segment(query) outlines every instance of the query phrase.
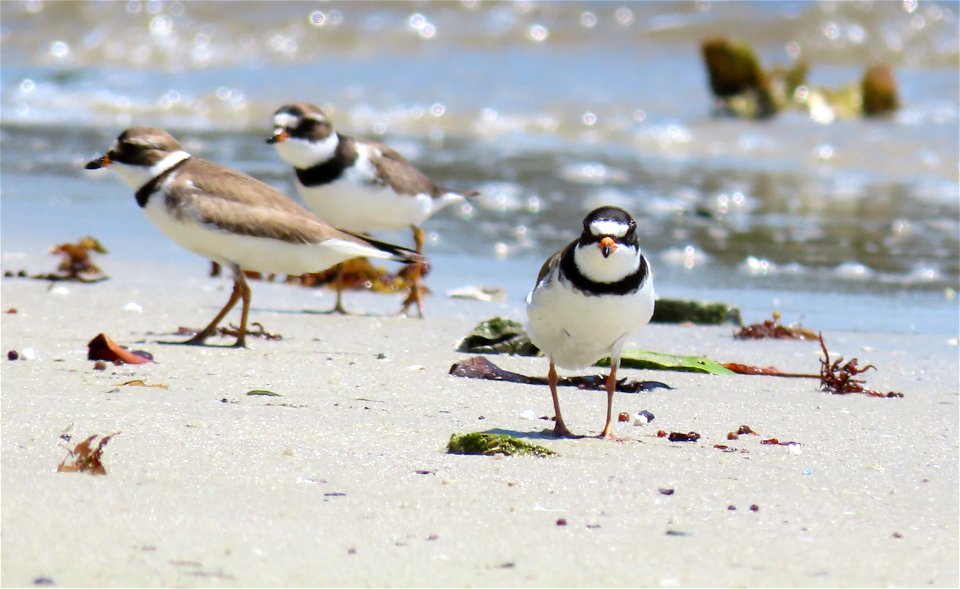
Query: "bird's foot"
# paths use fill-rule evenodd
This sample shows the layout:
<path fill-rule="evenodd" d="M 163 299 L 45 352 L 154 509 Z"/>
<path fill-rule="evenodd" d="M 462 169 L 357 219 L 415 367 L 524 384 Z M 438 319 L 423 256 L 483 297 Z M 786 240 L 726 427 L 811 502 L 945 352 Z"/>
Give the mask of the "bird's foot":
<path fill-rule="evenodd" d="M 559 438 L 561 437 L 565 438 L 578 439 L 584 437 L 582 436 L 573 434 L 565 425 L 562 421 L 561 422 L 557 422 L 554 428 L 553 433 L 554 436 Z"/>

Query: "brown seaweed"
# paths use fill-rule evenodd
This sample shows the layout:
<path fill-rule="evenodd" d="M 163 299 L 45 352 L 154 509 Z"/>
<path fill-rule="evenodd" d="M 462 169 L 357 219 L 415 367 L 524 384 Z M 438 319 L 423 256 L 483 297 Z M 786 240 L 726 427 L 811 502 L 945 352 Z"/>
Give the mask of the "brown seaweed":
<path fill-rule="evenodd" d="M 76 445 L 73 449 L 67 448 L 68 455 L 63 460 L 57 468 L 57 472 L 87 472 L 93 475 L 107 475 L 106 470 L 101 461 L 103 449 L 112 437 L 121 432 L 116 432 L 106 436 L 102 436 L 94 447 L 93 442 L 99 434 L 92 435 Z"/>
<path fill-rule="evenodd" d="M 857 357 L 843 363 L 843 356 L 831 361 L 830 356 L 821 334 L 819 339 L 823 355 L 821 361 L 820 377 L 821 381 L 820 389 L 835 394 L 864 394 L 870 396 L 884 398 L 902 398 L 905 394 L 892 391 L 883 393 L 864 386 L 866 381 L 854 377 L 871 369 L 877 370 L 875 366 L 871 364 L 859 368 Z"/>
<path fill-rule="evenodd" d="M 738 339 L 789 339 L 812 340 L 817 338 L 817 334 L 811 331 L 798 326 L 786 326 L 780 323 L 781 314 L 777 311 L 773 311 L 771 319 L 743 327 L 733 336 Z"/>
<path fill-rule="evenodd" d="M 96 238 L 88 236 L 82 238 L 75 243 L 64 243 L 50 247 L 50 253 L 61 256 L 61 261 L 56 271 L 52 273 L 33 275 L 29 278 L 42 280 L 57 281 L 72 281 L 88 283 L 103 281 L 109 279 L 91 259 L 91 253 L 107 254 L 107 251 Z"/>

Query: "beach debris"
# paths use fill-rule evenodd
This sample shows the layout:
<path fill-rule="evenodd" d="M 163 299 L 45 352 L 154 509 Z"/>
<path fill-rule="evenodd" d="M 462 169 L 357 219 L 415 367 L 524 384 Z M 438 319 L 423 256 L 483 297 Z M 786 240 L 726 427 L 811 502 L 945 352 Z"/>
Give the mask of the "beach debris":
<path fill-rule="evenodd" d="M 11 307 L 4 311 L 5 314 L 17 314 L 18 312 L 17 308 Z"/>
<path fill-rule="evenodd" d="M 9 350 L 7 354 L 7 358 L 11 361 L 18 360 L 20 356 L 18 352 L 15 350 Z"/>
<path fill-rule="evenodd" d="M 773 71 L 768 73 L 761 68 L 760 61 L 748 43 L 721 36 L 704 39 L 701 44 L 701 52 L 708 74 L 711 91 L 717 100 L 715 113 L 734 117 L 759 119 L 771 117 L 782 108 L 787 89 L 782 87 L 775 97 Z M 792 73 L 780 76 L 782 81 L 789 81 L 789 85 L 795 87 L 803 83 L 806 73 L 806 66 L 800 62 Z"/>
<path fill-rule="evenodd" d="M 251 390 L 246 393 L 247 396 L 257 396 L 278 397 L 283 396 L 273 391 L 262 389 L 254 389 L 256 390 Z"/>
<path fill-rule="evenodd" d="M 636 426 L 640 426 L 645 425 L 654 420 L 655 416 L 650 412 L 646 410 L 642 410 L 634 415 L 634 419 L 633 424 Z"/>
<path fill-rule="evenodd" d="M 618 415 L 618 422 L 628 422 L 630 421 L 630 417 L 629 413 L 625 412 L 620 412 Z"/>
<path fill-rule="evenodd" d="M 789 446 L 800 445 L 800 442 L 790 441 L 780 441 L 778 438 L 774 437 L 773 438 L 765 439 L 760 442 L 763 445 L 770 445 Z"/>
<path fill-rule="evenodd" d="M 664 533 L 668 536 L 683 537 L 687 537 L 691 535 L 690 533 L 677 530 L 669 529 Z"/>
<path fill-rule="evenodd" d="M 790 378 L 820 378 L 820 374 L 794 373 L 784 372 L 775 367 L 760 367 L 736 363 L 724 363 L 723 366 L 734 373 L 744 375 L 749 375 L 772 376 Z"/>
<path fill-rule="evenodd" d="M 779 311 L 773 311 L 771 319 L 767 319 L 760 323 L 756 323 L 743 327 L 733 336 L 738 339 L 789 339 L 812 340 L 817 339 L 817 334 L 810 330 L 805 329 L 797 325 L 786 326 L 780 323 L 781 315 Z"/>
<path fill-rule="evenodd" d="M 109 278 L 102 271 L 91 259 L 91 253 L 107 254 L 107 251 L 96 238 L 89 236 L 80 239 L 75 243 L 64 243 L 52 246 L 49 253 L 61 256 L 61 261 L 55 272 L 29 276 L 33 279 L 53 281 L 73 281 L 87 283 L 100 282 Z"/>
<path fill-rule="evenodd" d="M 149 384 L 145 381 L 141 379 L 136 379 L 134 380 L 126 381 L 107 391 L 107 393 L 119 393 L 122 387 L 142 387 L 163 389 L 167 389 L 169 385 L 163 384 Z"/>
<path fill-rule="evenodd" d="M 742 425 L 735 431 L 728 432 L 727 437 L 728 440 L 734 440 L 738 439 L 740 435 L 760 435 L 754 431 L 747 425 Z"/>
<path fill-rule="evenodd" d="M 491 455 L 499 454 L 504 455 L 532 455 L 540 457 L 552 456 L 556 453 L 544 447 L 527 442 L 506 434 L 500 434 L 489 432 L 476 432 L 464 434 L 452 434 L 447 446 L 448 453 L 454 454 Z"/>
<path fill-rule="evenodd" d="M 88 360 L 102 360 L 119 364 L 140 364 L 153 362 L 153 358 L 151 354 L 143 351 L 131 351 L 121 346 L 104 333 L 100 333 L 88 342 Z"/>
<path fill-rule="evenodd" d="M 697 442 L 700 438 L 700 434 L 696 432 L 689 432 L 685 433 L 679 432 L 670 432 L 669 434 L 663 430 L 659 430 L 656 437 L 661 438 L 665 437 L 672 442 Z"/>
<path fill-rule="evenodd" d="M 454 376 L 543 386 L 547 384 L 547 379 L 543 377 L 532 377 L 502 369 L 483 356 L 477 356 L 452 364 L 449 374 Z M 583 390 L 605 390 L 605 375 L 589 375 L 587 376 L 561 377 L 558 382 L 558 386 L 574 386 Z M 617 381 L 617 391 L 631 393 L 646 391 L 660 388 L 673 389 L 668 385 L 658 381 L 631 381 L 624 378 Z"/>
<path fill-rule="evenodd" d="M 93 434 L 79 443 L 72 449 L 66 448 L 68 454 L 57 468 L 57 472 L 85 472 L 95 475 L 107 475 L 106 470 L 102 463 L 101 458 L 104 448 L 111 438 L 121 432 L 116 432 L 106 436 L 101 436 L 94 446 L 94 441 L 100 434 Z"/>
<path fill-rule="evenodd" d="M 713 444 L 713 448 L 729 453 L 738 451 L 737 449 L 723 444 Z M 748 452 L 745 450 L 741 452 Z"/>
<path fill-rule="evenodd" d="M 119 387 L 142 387 L 163 389 L 167 389 L 168 385 L 160 383 L 154 384 L 148 384 L 145 380 L 141 379 L 134 379 L 122 383 L 116 388 L 108 392 L 115 392 L 119 391 Z"/>
<path fill-rule="evenodd" d="M 342 263 L 343 271 L 341 282 L 343 290 L 367 290 L 379 293 L 395 293 L 409 291 L 411 283 L 410 270 L 406 267 L 402 268 L 395 273 L 391 273 L 384 267 L 374 266 L 367 258 L 354 258 Z M 287 282 L 301 285 L 309 288 L 320 287 L 337 288 L 337 266 L 321 272 L 305 274 L 300 276 L 292 276 L 287 278 Z M 428 273 L 428 265 L 424 264 L 423 275 Z"/>
<path fill-rule="evenodd" d="M 704 373 L 723 375 L 729 375 L 734 373 L 721 364 L 707 358 L 699 356 L 685 356 L 632 349 L 626 349 L 621 352 L 621 367 L 641 369 Z M 609 366 L 610 358 L 605 358 L 597 362 L 597 366 Z"/>
<path fill-rule="evenodd" d="M 819 336 L 819 340 L 823 354 L 821 361 L 820 377 L 821 381 L 820 390 L 829 392 L 833 394 L 864 394 L 870 396 L 882 398 L 904 398 L 904 393 L 891 391 L 883 393 L 864 386 L 866 380 L 854 378 L 870 369 L 876 370 L 875 365 L 869 364 L 862 368 L 858 367 L 858 358 L 853 358 L 844 364 L 842 355 L 832 362 L 821 333 Z"/>
<path fill-rule="evenodd" d="M 541 355 L 539 349 L 533 345 L 520 322 L 511 319 L 495 316 L 476 325 L 473 329 L 460 343 L 457 350 L 461 352 L 472 353 L 507 354 L 525 356 L 536 356 Z"/>
<path fill-rule="evenodd" d="M 737 325 L 742 325 L 741 313 L 738 308 L 725 303 L 715 302 L 711 303 L 690 300 L 670 299 L 661 298 L 656 301 L 651 323 L 689 323 L 707 325 L 718 325 L 726 323 Z"/>
<path fill-rule="evenodd" d="M 899 107 L 900 103 L 897 83 L 891 67 L 886 64 L 876 64 L 867 68 L 860 82 L 862 109 L 864 116 L 884 116 L 896 111 Z"/>
<path fill-rule="evenodd" d="M 447 296 L 452 298 L 481 301 L 482 302 L 502 302 L 506 301 L 507 295 L 505 289 L 498 287 L 486 287 L 470 285 L 447 291 Z"/>
<path fill-rule="evenodd" d="M 835 88 L 818 87 L 807 83 L 808 65 L 800 60 L 788 67 L 779 66 L 764 70 L 752 48 L 746 42 L 722 36 L 715 36 L 703 40 L 701 44 L 702 57 L 708 73 L 710 88 L 715 98 L 715 115 L 752 119 L 764 119 L 788 109 L 804 110 L 814 122 L 830 123 L 837 119 L 849 119 L 864 116 L 882 116 L 893 112 L 900 107 L 897 84 L 891 66 L 884 64 L 875 64 L 868 67 L 859 81 Z"/>

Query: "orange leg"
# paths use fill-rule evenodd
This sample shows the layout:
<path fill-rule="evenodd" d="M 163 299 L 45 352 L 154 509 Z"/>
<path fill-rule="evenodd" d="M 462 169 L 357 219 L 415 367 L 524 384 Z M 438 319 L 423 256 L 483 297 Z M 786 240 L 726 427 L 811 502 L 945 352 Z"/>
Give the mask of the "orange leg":
<path fill-rule="evenodd" d="M 233 347 L 245 347 L 245 339 L 247 320 L 251 295 L 251 291 L 242 272 L 238 267 L 233 267 L 234 283 L 232 292 L 226 304 L 208 325 L 196 335 L 182 343 L 188 345 L 203 345 L 206 339 L 215 334 L 218 325 L 239 300 L 243 300 L 240 334 Z"/>
<path fill-rule="evenodd" d="M 416 304 L 418 317 L 423 319 L 423 288 L 421 282 L 423 267 L 423 262 L 416 262 L 411 273 L 411 287 L 410 292 L 403 303 L 399 314 L 404 316 L 411 305 Z M 416 226 L 412 226 L 416 251 L 421 257 L 423 253 L 424 238 L 424 234 L 423 230 Z"/>
<path fill-rule="evenodd" d="M 336 294 L 336 300 L 335 305 L 331 312 L 331 313 L 346 315 L 350 314 L 345 309 L 342 304 L 343 278 L 345 270 L 344 264 L 342 263 L 336 266 L 336 276 L 335 280 Z"/>
<path fill-rule="evenodd" d="M 613 415 L 612 408 L 613 398 L 617 383 L 616 378 L 617 369 L 619 364 L 619 358 L 611 358 L 611 369 L 606 379 L 607 401 L 606 423 L 600 437 L 606 439 L 618 439 L 612 432 Z"/>
<path fill-rule="evenodd" d="M 557 391 L 558 376 L 556 371 L 554 359 L 550 357 L 549 370 L 547 378 L 550 387 L 555 411 L 555 422 L 554 435 L 558 437 L 575 437 L 566 426 L 562 418 Z"/>

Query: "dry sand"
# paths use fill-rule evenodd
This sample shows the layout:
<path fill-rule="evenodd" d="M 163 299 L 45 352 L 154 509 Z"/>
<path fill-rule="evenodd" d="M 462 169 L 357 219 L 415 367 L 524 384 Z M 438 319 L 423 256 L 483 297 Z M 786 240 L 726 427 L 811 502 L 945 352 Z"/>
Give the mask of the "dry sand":
<path fill-rule="evenodd" d="M 228 281 L 205 279 L 200 263 L 194 269 L 136 266 L 114 271 L 111 282 L 50 289 L 48 283 L 4 278 L 1 307 L 19 312 L 2 315 L 2 351 L 34 349 L 35 358 L 2 363 L 2 586 L 585 586 L 958 586 L 958 347 L 942 337 L 868 333 L 826 333 L 831 351 L 878 365 L 866 378 L 875 389 L 903 391 L 903 400 L 826 395 L 810 380 L 623 370 L 629 377 L 667 381 L 675 390 L 616 395 L 616 411 L 650 410 L 657 418 L 645 427 L 619 422 L 615 431 L 626 441 L 556 440 L 542 434 L 550 422 L 527 418 L 552 413 L 547 388 L 448 377 L 458 339 L 478 320 L 500 313 L 520 318 L 522 307 L 429 297 L 425 321 L 389 317 L 400 298 L 349 293 L 347 305 L 385 316 L 336 317 L 301 313 L 331 305 L 332 295 L 278 284 L 254 283 L 252 319 L 285 336 L 281 341 L 252 340 L 248 350 L 158 345 L 156 333 L 205 324 L 227 297 Z M 735 342 L 729 328 L 651 326 L 636 339 L 641 348 L 811 372 L 818 370 L 818 345 L 810 342 Z M 489 430 L 511 433 L 559 452 L 555 458 L 459 456 L 444 452 L 451 433 Z M 103 451 L 107 476 L 55 472 L 65 453 L 64 431 L 76 442 L 91 434 L 119 433 Z M 93 369 L 85 344 L 99 332 L 155 355 L 157 364 Z M 574 432 L 596 435 L 603 424 L 604 394 L 566 389 L 560 395 L 567 423 Z M 543 358 L 491 357 L 503 367 L 541 376 L 547 369 Z M 674 443 L 655 437 L 656 430 L 700 432 L 699 443 Z M 726 434 L 743 423 L 762 434 L 727 442 Z M 760 437 L 800 442 L 794 447 L 761 445 Z M 167 388 L 119 386 L 135 378 Z M 252 389 L 270 389 L 281 397 L 247 396 Z M 728 444 L 739 451 L 721 452 L 713 444 Z M 143 311 L 123 310 L 134 301 Z"/>

